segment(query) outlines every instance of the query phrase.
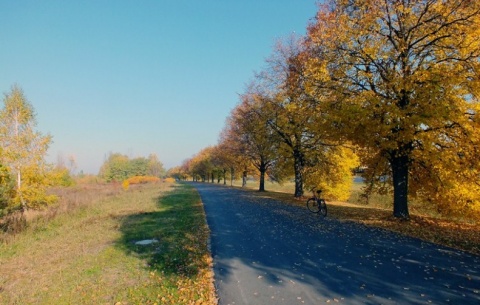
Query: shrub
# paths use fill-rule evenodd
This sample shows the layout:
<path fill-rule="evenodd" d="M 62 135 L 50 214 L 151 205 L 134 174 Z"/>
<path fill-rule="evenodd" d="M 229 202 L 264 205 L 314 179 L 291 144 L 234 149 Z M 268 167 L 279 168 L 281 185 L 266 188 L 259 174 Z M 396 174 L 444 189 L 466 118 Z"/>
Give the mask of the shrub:
<path fill-rule="evenodd" d="M 131 177 L 123 181 L 125 182 L 123 183 L 128 182 L 129 185 L 137 184 L 154 183 L 159 182 L 160 180 L 160 178 L 152 176 L 133 176 L 135 177 Z"/>
<path fill-rule="evenodd" d="M 174 178 L 170 177 L 166 178 L 163 180 L 163 181 L 167 183 L 174 183 L 176 180 Z"/>

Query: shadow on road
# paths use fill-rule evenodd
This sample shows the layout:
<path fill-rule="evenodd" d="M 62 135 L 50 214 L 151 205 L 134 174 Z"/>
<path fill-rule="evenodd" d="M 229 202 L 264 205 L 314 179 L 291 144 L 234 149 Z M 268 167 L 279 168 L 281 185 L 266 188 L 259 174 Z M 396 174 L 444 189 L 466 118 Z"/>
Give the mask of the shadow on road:
<path fill-rule="evenodd" d="M 369 228 L 358 224 L 342 222 L 329 218 L 323 219 L 300 207 L 288 206 L 267 198 L 259 198 L 241 190 L 206 184 L 195 184 L 204 202 L 208 223 L 212 232 L 212 251 L 214 258 L 216 284 L 219 291 L 220 304 L 238 303 L 263 304 L 314 304 L 337 301 L 349 304 L 480 304 L 480 258 L 455 250 L 427 243 L 379 229 Z"/>

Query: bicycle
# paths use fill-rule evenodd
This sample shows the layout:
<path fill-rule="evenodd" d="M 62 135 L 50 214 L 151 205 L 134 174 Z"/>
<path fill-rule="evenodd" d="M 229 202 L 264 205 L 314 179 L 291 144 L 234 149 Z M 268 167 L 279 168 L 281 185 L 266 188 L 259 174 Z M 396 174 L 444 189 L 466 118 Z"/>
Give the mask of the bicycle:
<path fill-rule="evenodd" d="M 313 213 L 317 213 L 323 216 L 324 218 L 327 214 L 327 208 L 325 200 L 322 198 L 320 198 L 320 193 L 321 195 L 322 190 L 318 190 L 315 192 L 314 190 L 316 189 L 312 189 L 313 197 L 308 199 L 307 202 L 307 209 Z"/>

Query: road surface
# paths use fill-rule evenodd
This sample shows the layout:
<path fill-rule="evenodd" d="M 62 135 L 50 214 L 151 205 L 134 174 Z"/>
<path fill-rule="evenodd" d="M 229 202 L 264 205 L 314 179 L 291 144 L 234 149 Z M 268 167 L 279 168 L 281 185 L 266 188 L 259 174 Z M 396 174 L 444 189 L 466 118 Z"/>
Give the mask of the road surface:
<path fill-rule="evenodd" d="M 215 283 L 220 305 L 249 304 L 261 305 L 276 304 L 474 304 L 480 304 L 480 257 L 378 229 L 370 228 L 357 224 L 338 221 L 328 217 L 324 219 L 308 212 L 305 208 L 286 205 L 272 199 L 255 197 L 249 192 L 207 183 L 195 183 L 203 202 L 211 232 L 211 247 L 214 263 Z"/>

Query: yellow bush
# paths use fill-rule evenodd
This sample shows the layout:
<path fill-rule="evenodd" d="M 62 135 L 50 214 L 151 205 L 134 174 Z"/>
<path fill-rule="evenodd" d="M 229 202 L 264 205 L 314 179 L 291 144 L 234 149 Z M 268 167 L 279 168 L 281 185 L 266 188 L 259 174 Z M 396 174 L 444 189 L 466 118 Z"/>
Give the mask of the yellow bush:
<path fill-rule="evenodd" d="M 130 184 L 128 185 L 136 184 L 155 183 L 160 181 L 160 178 L 152 176 L 135 176 L 127 179 L 123 182 L 127 181 Z"/>
<path fill-rule="evenodd" d="M 166 178 L 163 180 L 163 181 L 167 183 L 174 183 L 175 181 L 175 179 L 170 177 Z"/>

